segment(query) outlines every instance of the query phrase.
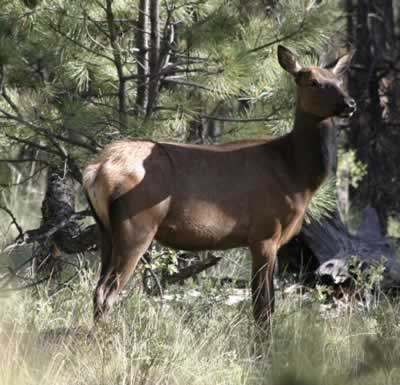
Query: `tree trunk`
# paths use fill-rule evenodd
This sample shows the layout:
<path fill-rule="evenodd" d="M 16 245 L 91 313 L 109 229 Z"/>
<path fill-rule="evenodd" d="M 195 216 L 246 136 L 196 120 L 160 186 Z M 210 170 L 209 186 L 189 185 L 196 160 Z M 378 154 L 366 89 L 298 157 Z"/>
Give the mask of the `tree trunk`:
<path fill-rule="evenodd" d="M 139 12 L 136 31 L 136 39 L 138 52 L 136 56 L 137 64 L 137 76 L 138 78 L 137 83 L 136 110 L 137 114 L 143 114 L 146 112 L 149 98 L 149 79 L 148 77 L 150 72 L 149 67 L 149 35 L 150 31 L 149 20 L 149 0 L 140 0 L 139 5 Z"/>
<path fill-rule="evenodd" d="M 396 76 L 394 69 L 398 53 L 395 39 L 393 3 L 391 0 L 358 0 L 352 8 L 353 2 L 347 1 L 347 10 L 351 12 L 348 18 L 348 32 L 351 45 L 355 47 L 355 56 L 349 78 L 350 93 L 357 101 L 359 112 L 351 122 L 348 134 L 348 142 L 350 147 L 356 149 L 358 158 L 367 165 L 368 174 L 362 180 L 359 188 L 351 190 L 352 206 L 361 209 L 367 206 L 376 208 L 383 233 L 387 232 L 387 222 L 389 216 L 400 212 L 400 206 L 397 198 L 400 192 L 398 184 L 392 182 L 400 178 L 400 172 L 397 165 L 400 161 L 400 156 L 398 149 L 400 144 L 399 123 L 395 112 L 399 104 L 397 91 Z"/>
<path fill-rule="evenodd" d="M 53 166 L 48 169 L 46 194 L 42 204 L 42 227 L 50 227 L 55 223 L 63 219 L 68 219 L 74 214 L 75 198 L 75 194 L 72 181 L 67 175 L 63 175 L 63 170 Z M 74 223 L 70 221 L 67 225 L 50 236 L 38 240 L 38 244 L 34 249 L 34 256 L 33 271 L 35 275 L 40 272 L 55 276 L 61 271 L 60 256 L 60 250 L 68 249 L 68 242 L 71 238 L 70 232 L 72 236 L 77 234 L 78 229 L 74 229 Z"/>
<path fill-rule="evenodd" d="M 150 38 L 150 53 L 149 57 L 150 61 L 149 65 L 150 69 L 149 90 L 149 94 L 146 115 L 151 116 L 153 112 L 154 107 L 157 105 L 159 93 L 160 77 L 159 73 L 160 71 L 160 28 L 159 24 L 160 12 L 160 5 L 159 0 L 150 0 L 150 25 L 151 29 Z"/>
<path fill-rule="evenodd" d="M 117 72 L 118 78 L 118 103 L 119 121 L 120 131 L 127 129 L 128 125 L 127 104 L 126 85 L 126 79 L 124 73 L 124 66 L 122 58 L 121 51 L 120 47 L 118 43 L 118 33 L 117 33 L 114 19 L 114 15 L 112 7 L 112 0 L 107 0 L 105 9 L 108 27 L 109 38 L 113 53 L 114 63 Z"/>

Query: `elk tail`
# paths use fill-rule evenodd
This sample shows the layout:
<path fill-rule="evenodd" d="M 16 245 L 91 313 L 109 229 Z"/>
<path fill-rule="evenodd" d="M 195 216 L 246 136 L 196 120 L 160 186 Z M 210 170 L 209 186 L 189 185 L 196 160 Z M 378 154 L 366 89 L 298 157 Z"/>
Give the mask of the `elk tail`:
<path fill-rule="evenodd" d="M 99 172 L 101 168 L 101 163 L 88 164 L 83 173 L 83 185 L 86 196 L 94 217 L 101 229 L 108 232 L 110 228 L 109 211 L 109 197 L 107 193 L 107 190 L 102 182 Z"/>

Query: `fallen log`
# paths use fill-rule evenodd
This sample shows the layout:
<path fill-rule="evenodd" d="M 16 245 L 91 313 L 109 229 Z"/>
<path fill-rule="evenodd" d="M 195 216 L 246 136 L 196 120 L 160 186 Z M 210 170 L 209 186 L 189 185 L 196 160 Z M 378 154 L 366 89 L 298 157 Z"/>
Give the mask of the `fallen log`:
<path fill-rule="evenodd" d="M 356 234 L 351 234 L 341 220 L 338 212 L 330 217 L 323 218 L 320 222 L 314 222 L 304 225 L 299 235 L 280 250 L 279 254 L 283 264 L 279 271 L 287 270 L 302 273 L 307 278 L 311 276 L 319 278 L 330 278 L 333 283 L 340 284 L 347 280 L 351 275 L 349 268 L 355 257 L 364 266 L 375 266 L 383 263 L 385 268 L 381 288 L 386 289 L 400 287 L 400 263 L 395 249 L 393 240 L 381 234 L 378 217 L 376 211 L 369 207 L 362 212 L 362 222 Z"/>

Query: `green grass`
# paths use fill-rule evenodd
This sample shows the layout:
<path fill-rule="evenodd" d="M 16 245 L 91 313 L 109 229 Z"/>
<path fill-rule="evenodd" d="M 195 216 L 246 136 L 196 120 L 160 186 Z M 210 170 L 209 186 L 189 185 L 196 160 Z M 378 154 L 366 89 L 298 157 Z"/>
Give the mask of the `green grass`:
<path fill-rule="evenodd" d="M 399 304 L 385 301 L 367 314 L 353 306 L 344 307 L 341 311 L 322 313 L 319 303 L 296 296 L 279 298 L 270 341 L 257 346 L 249 301 L 236 306 L 223 305 L 224 290 L 206 290 L 201 296 L 187 302 L 169 302 L 162 309 L 156 299 L 147 297 L 136 288 L 125 298 L 106 322 L 93 329 L 91 297 L 96 275 L 84 272 L 72 286 L 52 295 L 50 288 L 28 290 L 0 299 L 0 385 L 40 384 L 44 385 L 109 384 L 178 384 L 187 385 L 224 384 L 228 385 L 245 384 L 295 385 L 400 384 L 400 319 Z"/>

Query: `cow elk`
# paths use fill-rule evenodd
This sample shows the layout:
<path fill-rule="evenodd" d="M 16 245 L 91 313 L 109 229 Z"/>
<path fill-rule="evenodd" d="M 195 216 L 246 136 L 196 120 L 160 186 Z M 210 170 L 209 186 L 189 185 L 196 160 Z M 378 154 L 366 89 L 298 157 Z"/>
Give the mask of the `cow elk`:
<path fill-rule="evenodd" d="M 97 159 L 88 165 L 84 172 L 84 188 L 100 231 L 101 247 L 101 273 L 94 296 L 94 315 L 96 320 L 109 310 L 128 281 L 140 259 L 154 239 L 169 247 L 187 250 L 226 249 L 249 246 L 252 256 L 252 293 L 254 317 L 261 327 L 268 330 L 274 306 L 273 272 L 278 249 L 300 231 L 307 206 L 315 193 L 326 177 L 331 165 L 327 150 L 332 125 L 331 118 L 335 116 L 348 117 L 355 111 L 356 103 L 343 91 L 340 78 L 350 62 L 349 54 L 341 58 L 331 68 L 303 67 L 289 49 L 278 46 L 278 62 L 295 80 L 297 87 L 296 111 L 293 130 L 284 136 L 262 140 L 248 140 L 216 145 L 191 145 L 128 139 L 115 142 L 105 147 Z"/>

